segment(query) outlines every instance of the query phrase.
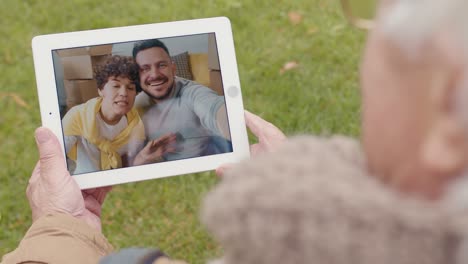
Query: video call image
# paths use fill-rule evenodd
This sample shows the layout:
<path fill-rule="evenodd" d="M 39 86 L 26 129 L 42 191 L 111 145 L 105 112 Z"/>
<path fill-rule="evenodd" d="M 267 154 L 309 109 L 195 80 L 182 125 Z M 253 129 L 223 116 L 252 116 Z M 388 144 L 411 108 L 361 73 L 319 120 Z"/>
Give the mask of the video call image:
<path fill-rule="evenodd" d="M 148 39 L 136 41 L 56 50 L 52 51 L 60 114 L 68 168 L 72 175 L 135 166 L 186 159 L 232 152 L 232 146 L 222 82 L 222 76 L 218 56 L 215 33 L 203 34 L 156 39 Z"/>

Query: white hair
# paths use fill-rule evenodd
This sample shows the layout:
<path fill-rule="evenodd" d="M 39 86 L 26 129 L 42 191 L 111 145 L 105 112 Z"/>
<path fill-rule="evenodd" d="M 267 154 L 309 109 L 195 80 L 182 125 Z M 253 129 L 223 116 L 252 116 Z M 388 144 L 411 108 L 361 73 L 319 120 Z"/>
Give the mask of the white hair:
<path fill-rule="evenodd" d="M 426 39 L 431 37 L 434 32 L 450 29 L 462 42 L 465 53 L 468 49 L 468 17 L 466 13 L 468 10 L 468 0 L 397 0 L 391 4 L 383 19 L 383 31 L 393 40 L 412 55 L 417 54 L 420 46 Z M 468 54 L 463 54 L 468 57 Z"/>

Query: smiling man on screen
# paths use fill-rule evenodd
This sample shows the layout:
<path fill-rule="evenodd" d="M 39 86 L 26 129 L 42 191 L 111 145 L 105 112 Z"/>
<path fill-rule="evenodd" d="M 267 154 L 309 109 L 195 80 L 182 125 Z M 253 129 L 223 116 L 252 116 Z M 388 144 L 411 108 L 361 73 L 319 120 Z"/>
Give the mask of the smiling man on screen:
<path fill-rule="evenodd" d="M 134 45 L 133 56 L 139 67 L 139 84 L 144 92 L 137 96 L 135 107 L 140 111 L 148 140 L 155 139 L 167 133 L 175 133 L 177 137 L 176 151 L 164 155 L 165 160 L 174 160 L 223 153 L 232 151 L 224 98 L 211 89 L 192 81 L 176 76 L 176 65 L 172 60 L 168 49 L 164 43 L 157 39 L 139 41 Z"/>

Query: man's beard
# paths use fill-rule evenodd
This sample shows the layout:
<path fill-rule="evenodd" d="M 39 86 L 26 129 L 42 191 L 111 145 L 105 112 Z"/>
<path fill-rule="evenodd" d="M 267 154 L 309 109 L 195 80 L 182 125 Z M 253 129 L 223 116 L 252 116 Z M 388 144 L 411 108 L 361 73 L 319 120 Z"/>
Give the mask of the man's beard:
<path fill-rule="evenodd" d="M 174 83 L 167 89 L 166 93 L 160 96 L 155 96 L 151 94 L 144 89 L 142 89 L 151 99 L 156 100 L 162 100 L 166 99 L 170 97 L 174 87 L 175 83 Z"/>

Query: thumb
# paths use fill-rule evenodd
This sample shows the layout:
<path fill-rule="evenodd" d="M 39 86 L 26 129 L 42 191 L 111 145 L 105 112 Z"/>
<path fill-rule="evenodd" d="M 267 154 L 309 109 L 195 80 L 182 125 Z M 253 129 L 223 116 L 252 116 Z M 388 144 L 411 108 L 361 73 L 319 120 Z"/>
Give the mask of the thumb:
<path fill-rule="evenodd" d="M 55 183 L 63 181 L 67 174 L 66 164 L 58 140 L 49 129 L 43 127 L 39 127 L 35 133 L 35 137 L 37 145 L 39 152 L 39 157 L 41 178 L 49 183 Z"/>

